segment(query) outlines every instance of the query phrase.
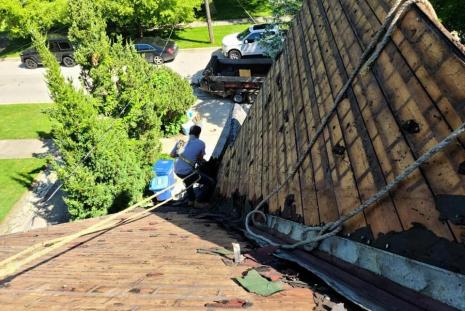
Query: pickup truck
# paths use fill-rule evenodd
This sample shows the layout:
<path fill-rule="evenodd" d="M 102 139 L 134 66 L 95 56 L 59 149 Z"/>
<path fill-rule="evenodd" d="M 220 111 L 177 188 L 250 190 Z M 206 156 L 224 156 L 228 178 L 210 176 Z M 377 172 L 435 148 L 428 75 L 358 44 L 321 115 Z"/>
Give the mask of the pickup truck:
<path fill-rule="evenodd" d="M 236 103 L 240 103 L 247 102 L 251 104 L 254 102 L 255 98 L 263 83 L 267 74 L 273 63 L 272 59 L 266 58 L 234 59 L 236 60 L 220 58 L 217 56 L 213 56 L 203 72 L 201 80 L 199 82 L 201 90 L 225 98 L 231 96 Z"/>

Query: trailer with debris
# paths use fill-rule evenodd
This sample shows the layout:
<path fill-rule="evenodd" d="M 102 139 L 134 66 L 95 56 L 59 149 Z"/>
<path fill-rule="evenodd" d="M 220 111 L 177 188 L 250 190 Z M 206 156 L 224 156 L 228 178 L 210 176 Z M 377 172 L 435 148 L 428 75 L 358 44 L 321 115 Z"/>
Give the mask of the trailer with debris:
<path fill-rule="evenodd" d="M 217 56 L 213 56 L 203 72 L 203 76 L 200 82 L 200 89 L 206 92 L 223 97 L 232 97 L 236 103 L 241 103 L 245 102 L 252 103 L 254 102 L 264 80 L 273 63 L 272 59 L 268 58 L 255 58 L 234 60 L 230 59 L 220 58 Z"/>

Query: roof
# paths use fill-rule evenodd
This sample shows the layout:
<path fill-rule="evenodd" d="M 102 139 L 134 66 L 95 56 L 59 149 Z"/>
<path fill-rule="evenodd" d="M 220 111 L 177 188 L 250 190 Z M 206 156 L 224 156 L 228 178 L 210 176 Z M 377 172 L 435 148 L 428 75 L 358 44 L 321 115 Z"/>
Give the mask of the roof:
<path fill-rule="evenodd" d="M 283 51 L 271 69 L 235 143 L 226 151 L 220 167 L 218 181 L 221 197 L 239 208 L 245 204 L 255 206 L 281 185 L 285 185 L 277 195 L 272 195 L 264 212 L 310 226 L 320 226 L 334 222 L 354 210 L 403 174 L 405 170 L 465 123 L 465 56 L 463 49 L 435 19 L 432 11 L 420 4 L 410 5 L 398 21 L 391 36 L 383 47 L 374 62 L 350 79 L 363 59 L 364 53 L 377 37 L 378 32 L 395 0 L 340 1 L 320 0 L 304 0 L 302 10 L 296 15 L 288 32 Z M 452 250 L 465 244 L 465 215 L 462 202 L 465 198 L 465 150 L 462 135 L 460 140 L 439 152 L 406 178 L 377 204 L 371 206 L 345 223 L 342 232 L 353 240 L 422 261 L 437 256 L 434 264 L 449 269 L 457 263 Z M 291 172 L 296 172 L 291 180 L 285 180 Z M 399 233 L 406 242 L 397 243 Z M 296 163 L 303 164 L 296 171 Z M 322 126 L 322 120 L 330 120 Z"/>
<path fill-rule="evenodd" d="M 307 310 L 313 305 L 312 293 L 309 289 L 293 288 L 266 298 L 248 293 L 233 281 L 233 277 L 239 276 L 248 268 L 241 266 L 227 266 L 222 262 L 221 257 L 197 253 L 197 249 L 223 246 L 231 249 L 231 243 L 239 240 L 235 235 L 220 228 L 217 224 L 171 212 L 172 213 L 152 214 L 142 219 L 113 229 L 107 232 L 96 233 L 79 239 L 55 253 L 41 259 L 15 276 L 0 285 L 0 299 L 3 311 L 28 309 L 39 310 L 71 309 L 112 310 L 146 310 L 163 309 L 190 310 L 205 309 L 205 304 L 220 300 L 236 298 L 247 300 L 253 304 L 253 310 L 281 310 L 285 309 Z M 85 228 L 98 221 L 95 219 L 54 226 L 24 233 L 3 236 L 0 243 L 0 261 L 35 243 L 69 234 Z M 242 241 L 242 247 L 247 246 Z"/>

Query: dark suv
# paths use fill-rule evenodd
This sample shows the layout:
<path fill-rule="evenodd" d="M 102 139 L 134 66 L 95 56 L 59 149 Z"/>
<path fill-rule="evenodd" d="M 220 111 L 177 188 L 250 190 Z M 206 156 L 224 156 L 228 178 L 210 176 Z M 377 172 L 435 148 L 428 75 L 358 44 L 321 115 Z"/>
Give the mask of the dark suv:
<path fill-rule="evenodd" d="M 66 38 L 59 38 L 55 39 L 47 39 L 49 49 L 55 56 L 57 60 L 61 64 L 66 67 L 72 67 L 76 65 L 74 58 L 74 49 L 70 43 Z M 22 52 L 20 56 L 22 62 L 26 68 L 30 69 L 34 69 L 38 67 L 38 65 L 42 64 L 39 54 L 36 49 L 32 48 Z"/>

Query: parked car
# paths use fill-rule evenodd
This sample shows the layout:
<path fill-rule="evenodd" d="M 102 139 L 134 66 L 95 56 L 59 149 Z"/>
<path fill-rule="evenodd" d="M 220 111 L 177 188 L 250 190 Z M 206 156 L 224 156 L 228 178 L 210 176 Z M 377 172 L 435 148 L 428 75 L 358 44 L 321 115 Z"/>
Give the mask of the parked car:
<path fill-rule="evenodd" d="M 47 42 L 49 49 L 54 55 L 59 63 L 66 67 L 72 67 L 76 65 L 74 58 L 74 49 L 70 42 L 65 38 L 55 38 L 53 39 L 48 39 Z M 38 52 L 35 48 L 31 48 L 22 52 L 20 56 L 22 62 L 26 68 L 30 69 L 34 69 L 43 63 Z"/>
<path fill-rule="evenodd" d="M 135 42 L 135 48 L 148 62 L 160 65 L 166 62 L 174 60 L 178 52 L 178 48 L 175 42 L 171 40 L 166 40 L 156 37 L 147 37 L 140 39 Z"/>
<path fill-rule="evenodd" d="M 231 59 L 239 59 L 245 56 L 259 56 L 265 54 L 265 50 L 258 42 L 262 37 L 265 33 L 276 34 L 280 31 L 277 26 L 272 24 L 258 24 L 250 27 L 240 33 L 235 33 L 227 36 L 223 38 L 222 44 L 222 48 L 223 54 Z"/>

